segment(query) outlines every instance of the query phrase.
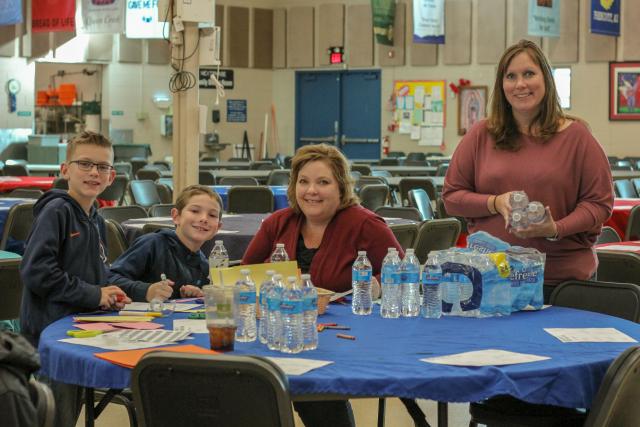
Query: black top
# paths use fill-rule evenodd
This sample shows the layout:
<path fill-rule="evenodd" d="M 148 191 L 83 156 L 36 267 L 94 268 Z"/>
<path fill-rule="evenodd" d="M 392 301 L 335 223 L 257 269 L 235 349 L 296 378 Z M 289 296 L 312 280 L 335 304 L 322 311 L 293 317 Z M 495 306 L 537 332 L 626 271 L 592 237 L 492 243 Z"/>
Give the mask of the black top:
<path fill-rule="evenodd" d="M 309 272 L 311 264 L 316 253 L 318 249 L 316 248 L 307 248 L 304 243 L 304 238 L 300 232 L 296 249 L 297 260 L 298 266 L 303 274 L 307 274 Z"/>

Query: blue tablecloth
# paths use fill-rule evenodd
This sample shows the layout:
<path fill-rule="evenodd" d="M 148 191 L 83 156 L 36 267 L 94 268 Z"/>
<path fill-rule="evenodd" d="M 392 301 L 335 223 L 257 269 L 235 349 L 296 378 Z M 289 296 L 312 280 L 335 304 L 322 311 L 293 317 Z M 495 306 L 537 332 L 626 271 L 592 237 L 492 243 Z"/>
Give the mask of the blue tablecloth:
<path fill-rule="evenodd" d="M 289 376 L 291 394 L 299 398 L 311 395 L 336 394 L 344 396 L 391 396 L 429 399 L 444 402 L 473 402 L 499 394 L 509 394 L 526 401 L 572 407 L 590 407 L 608 366 L 631 343 L 563 343 L 542 329 L 548 327 L 612 327 L 640 340 L 640 325 L 610 316 L 559 307 L 554 307 L 538 312 L 520 312 L 508 317 L 483 319 L 450 317 L 435 320 L 419 318 L 383 319 L 376 313 L 368 317 L 353 316 L 348 306 L 332 305 L 320 321 L 344 324 L 352 327 L 348 333 L 357 337 L 356 341 L 338 339 L 334 330 L 326 330 L 320 334 L 319 349 L 292 356 L 336 362 L 300 376 Z M 94 357 L 92 353 L 103 351 L 95 348 L 58 342 L 72 326 L 71 318 L 65 318 L 49 326 L 42 334 L 39 349 L 43 373 L 57 380 L 92 387 L 124 388 L 130 385 L 131 371 Z M 425 363 L 418 359 L 481 349 L 501 349 L 552 357 L 545 361 L 498 367 L 457 367 Z M 257 341 L 253 343 L 236 343 L 236 354 L 289 357 L 269 350 Z M 195 334 L 194 339 L 183 342 L 208 347 L 208 334 Z M 171 318 L 159 320 L 170 327 Z"/>
<path fill-rule="evenodd" d="M 285 208 L 289 206 L 287 195 L 287 186 L 268 186 L 272 191 L 274 195 L 274 210 L 277 210 Z M 223 207 L 226 212 L 228 205 L 228 191 L 231 186 L 225 185 L 215 185 L 213 186 L 209 186 L 213 189 L 219 194 L 223 202 Z"/>

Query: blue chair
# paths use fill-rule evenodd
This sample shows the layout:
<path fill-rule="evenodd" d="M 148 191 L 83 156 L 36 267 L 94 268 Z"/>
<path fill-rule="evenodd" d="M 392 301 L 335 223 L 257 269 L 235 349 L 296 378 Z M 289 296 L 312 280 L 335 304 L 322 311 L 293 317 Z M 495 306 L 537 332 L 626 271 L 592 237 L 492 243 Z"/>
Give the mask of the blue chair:
<path fill-rule="evenodd" d="M 630 180 L 626 179 L 623 179 L 614 181 L 614 186 L 617 196 L 623 198 L 638 198 L 638 194 L 636 190 Z"/>
<path fill-rule="evenodd" d="M 434 219 L 434 214 L 430 199 L 425 190 L 421 189 L 413 189 L 408 192 L 409 206 L 416 208 L 421 214 L 423 220 L 429 220 Z"/>

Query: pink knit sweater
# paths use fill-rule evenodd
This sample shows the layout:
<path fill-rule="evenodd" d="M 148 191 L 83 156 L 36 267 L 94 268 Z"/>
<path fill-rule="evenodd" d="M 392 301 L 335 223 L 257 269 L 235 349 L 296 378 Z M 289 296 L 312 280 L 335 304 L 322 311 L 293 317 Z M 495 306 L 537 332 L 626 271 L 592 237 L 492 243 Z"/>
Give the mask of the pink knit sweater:
<path fill-rule="evenodd" d="M 597 269 L 597 260 L 593 247 L 603 223 L 610 217 L 614 198 L 612 179 L 608 161 L 602 148 L 586 126 L 580 122 L 574 122 L 544 143 L 539 138 L 520 136 L 521 146 L 520 151 L 512 152 L 495 149 L 495 142 L 488 132 L 484 121 L 474 126 L 463 138 L 456 150 L 447 173 L 442 196 L 449 214 L 468 218 L 469 233 L 482 230 L 515 245 L 535 248 L 547 254 L 545 283 L 556 283 L 569 279 L 589 279 Z M 503 218 L 499 215 L 491 215 L 487 207 L 488 197 L 516 190 L 524 190 L 532 201 L 539 201 L 550 208 L 553 217 L 557 224 L 559 241 L 552 242 L 542 238 L 520 239 L 506 231 Z"/>

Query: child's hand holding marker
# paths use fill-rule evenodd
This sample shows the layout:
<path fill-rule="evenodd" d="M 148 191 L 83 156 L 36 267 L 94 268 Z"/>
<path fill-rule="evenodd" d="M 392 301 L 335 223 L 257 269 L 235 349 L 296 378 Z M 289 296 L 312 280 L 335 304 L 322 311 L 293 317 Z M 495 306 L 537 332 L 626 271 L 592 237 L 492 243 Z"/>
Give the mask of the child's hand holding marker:
<path fill-rule="evenodd" d="M 147 291 L 146 298 L 149 302 L 154 299 L 158 299 L 164 301 L 170 298 L 173 292 L 172 286 L 175 285 L 173 281 L 167 279 L 166 275 L 163 273 L 161 276 L 161 281 L 154 283 L 150 285 Z"/>

